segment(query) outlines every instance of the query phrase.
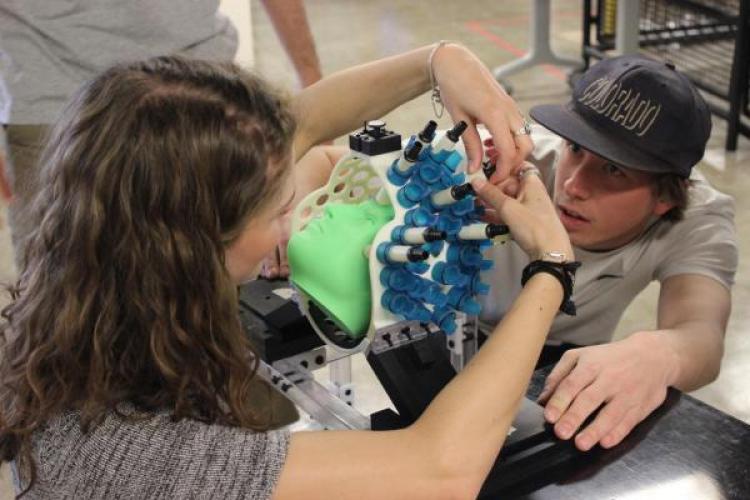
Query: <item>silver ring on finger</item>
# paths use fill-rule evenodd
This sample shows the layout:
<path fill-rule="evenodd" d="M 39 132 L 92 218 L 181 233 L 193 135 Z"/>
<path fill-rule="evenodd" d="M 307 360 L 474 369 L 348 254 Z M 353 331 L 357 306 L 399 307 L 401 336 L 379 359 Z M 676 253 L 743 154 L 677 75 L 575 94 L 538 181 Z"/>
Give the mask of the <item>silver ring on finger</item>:
<path fill-rule="evenodd" d="M 533 166 L 528 166 L 523 168 L 519 171 L 517 175 L 519 179 L 522 179 L 529 175 L 535 175 L 541 178 L 541 173 L 539 169 L 537 167 Z"/>
<path fill-rule="evenodd" d="M 531 125 L 529 121 L 528 120 L 524 118 L 522 126 L 516 130 L 511 132 L 515 136 L 519 136 L 530 135 L 532 131 Z"/>

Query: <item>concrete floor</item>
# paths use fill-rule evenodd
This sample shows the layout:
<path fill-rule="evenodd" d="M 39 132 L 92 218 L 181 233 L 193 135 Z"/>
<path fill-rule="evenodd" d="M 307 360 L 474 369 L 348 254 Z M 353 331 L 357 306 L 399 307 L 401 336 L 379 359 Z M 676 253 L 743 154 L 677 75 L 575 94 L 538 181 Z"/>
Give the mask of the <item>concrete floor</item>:
<path fill-rule="evenodd" d="M 391 0 L 375 2 L 344 0 L 307 0 L 308 14 L 325 74 L 365 61 L 386 56 L 443 39 L 459 41 L 472 49 L 490 68 L 508 62 L 522 55 L 528 44 L 529 0 L 453 2 L 442 0 L 416 2 L 409 0 Z M 750 140 L 741 137 L 738 151 L 727 154 L 724 150 L 725 123 L 716 119 L 709 148 L 700 169 L 717 188 L 735 197 L 741 259 L 733 296 L 733 310 L 727 333 L 725 354 L 721 375 L 715 382 L 693 393 L 698 398 L 750 424 L 750 392 L 744 384 L 750 372 L 750 316 L 743 306 L 750 300 L 750 272 L 745 256 L 750 250 L 745 230 L 750 226 L 750 200 L 741 194 L 750 191 Z M 252 27 L 256 69 L 271 80 L 293 89 L 296 84 L 294 73 L 258 0 L 252 0 Z M 543 66 L 530 69 L 508 79 L 514 89 L 514 96 L 525 111 L 538 103 L 566 101 L 569 94 L 565 72 L 555 67 Z M 575 57 L 579 53 L 581 44 L 581 2 L 577 0 L 556 0 L 553 4 L 552 35 L 554 47 L 559 53 Z M 643 292 L 629 308 L 617 331 L 618 336 L 654 327 L 658 285 L 652 285 Z M 384 117 L 390 127 L 406 134 L 414 132 L 433 116 L 427 95 L 408 103 Z M 357 384 L 358 406 L 362 411 L 372 411 L 382 408 L 387 399 L 361 360 L 355 360 L 354 380 Z M 12 276 L 12 262 L 7 228 L 3 225 L 0 231 L 0 279 Z M 10 493 L 6 468 L 0 490 L 0 498 L 6 498 Z M 440 124 L 448 127 L 451 123 L 445 117 Z"/>

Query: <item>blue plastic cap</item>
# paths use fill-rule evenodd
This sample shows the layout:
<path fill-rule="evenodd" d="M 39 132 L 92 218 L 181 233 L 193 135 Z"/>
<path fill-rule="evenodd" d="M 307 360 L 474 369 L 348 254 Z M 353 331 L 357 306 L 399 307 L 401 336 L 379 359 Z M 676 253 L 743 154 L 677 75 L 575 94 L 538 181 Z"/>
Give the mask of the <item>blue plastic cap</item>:
<path fill-rule="evenodd" d="M 404 193 L 404 188 L 403 188 L 397 191 L 397 200 L 401 206 L 405 208 L 409 208 L 413 207 L 416 203 L 408 198 Z"/>
<path fill-rule="evenodd" d="M 387 254 L 392 243 L 384 242 L 377 247 L 376 252 L 376 256 L 379 261 L 384 264 L 388 264 Z"/>
<path fill-rule="evenodd" d="M 470 288 L 471 292 L 475 295 L 485 295 L 489 293 L 490 287 L 489 285 L 480 281 L 481 276 L 479 272 L 477 272 L 472 279 Z"/>
<path fill-rule="evenodd" d="M 426 303 L 433 304 L 438 307 L 444 307 L 448 302 L 447 295 L 444 294 L 440 285 L 427 279 L 420 279 L 416 287 L 418 296 Z"/>
<path fill-rule="evenodd" d="M 419 202 L 425 195 L 427 190 L 420 184 L 413 182 L 411 182 L 402 189 L 404 193 L 407 198 L 415 203 Z"/>
<path fill-rule="evenodd" d="M 445 270 L 444 275 L 449 283 L 447 284 L 458 285 L 463 285 L 468 281 L 468 277 L 462 272 L 459 266 L 453 265 L 447 265 Z"/>
<path fill-rule="evenodd" d="M 451 319 L 446 319 L 442 321 L 439 325 L 440 329 L 447 335 L 451 335 L 456 332 L 457 326 L 455 320 L 455 316 Z"/>
<path fill-rule="evenodd" d="M 403 234 L 406 229 L 405 225 L 402 225 L 394 227 L 391 233 L 391 241 L 395 243 L 400 243 L 402 239 Z"/>
<path fill-rule="evenodd" d="M 432 322 L 436 324 L 445 334 L 450 335 L 454 333 L 457 326 L 455 322 L 455 313 L 447 308 L 436 308 L 432 316 Z"/>
<path fill-rule="evenodd" d="M 443 160 L 443 164 L 450 169 L 451 172 L 455 172 L 455 171 L 460 164 L 463 159 L 463 156 L 459 152 L 454 150 Z"/>
<path fill-rule="evenodd" d="M 432 304 L 438 307 L 445 307 L 448 303 L 448 299 L 446 294 L 442 293 L 439 285 L 435 284 L 437 288 L 431 287 L 428 290 L 428 295 L 424 302 Z"/>
<path fill-rule="evenodd" d="M 474 300 L 468 289 L 463 287 L 455 286 L 448 292 L 448 303 L 453 306 L 453 307 L 470 315 L 478 315 L 481 310 L 481 306 L 478 302 Z"/>
<path fill-rule="evenodd" d="M 448 173 L 443 173 L 440 178 L 438 182 L 436 184 L 442 189 L 446 189 L 454 185 L 452 181 L 452 175 Z"/>
<path fill-rule="evenodd" d="M 420 203 L 420 207 L 427 211 L 431 213 L 442 210 L 445 206 L 439 206 L 432 203 L 431 196 L 431 192 L 430 196 L 426 196 Z"/>
<path fill-rule="evenodd" d="M 439 180 L 441 175 L 441 171 L 440 166 L 436 164 L 428 159 L 420 163 L 417 171 L 417 175 L 425 182 L 429 184 L 433 184 Z"/>
<path fill-rule="evenodd" d="M 438 219 L 436 226 L 439 230 L 444 231 L 450 236 L 457 234 L 460 230 L 462 226 L 461 220 L 451 216 L 447 215 L 441 215 Z"/>
<path fill-rule="evenodd" d="M 414 179 L 409 183 L 397 191 L 397 199 L 402 206 L 406 208 L 411 208 L 419 202 L 429 193 L 429 189 L 420 182 L 416 182 Z"/>
<path fill-rule="evenodd" d="M 431 274 L 433 279 L 439 283 L 445 284 L 444 280 L 443 275 L 445 271 L 446 263 L 442 262 L 438 262 L 433 266 Z"/>
<path fill-rule="evenodd" d="M 381 297 L 381 305 L 386 309 L 392 311 L 392 303 L 398 294 L 392 290 L 386 289 Z"/>
<path fill-rule="evenodd" d="M 432 279 L 440 283 L 443 283 L 443 274 L 445 270 L 446 263 L 442 262 L 438 262 L 433 266 L 431 274 L 432 275 Z"/>
<path fill-rule="evenodd" d="M 462 301 L 460 305 L 460 309 L 464 312 L 469 315 L 476 316 L 480 314 L 481 310 L 481 306 L 479 303 L 469 296 L 466 296 Z"/>
<path fill-rule="evenodd" d="M 480 251 L 475 247 L 466 245 L 468 246 L 460 246 L 459 260 L 462 265 L 469 267 L 477 267 L 481 265 L 482 261 L 482 255 Z"/>
<path fill-rule="evenodd" d="M 450 285 L 464 285 L 468 280 L 467 276 L 462 273 L 459 266 L 455 264 L 448 264 L 444 262 L 439 262 L 433 267 L 432 274 L 433 279 L 439 283 Z"/>
<path fill-rule="evenodd" d="M 442 149 L 439 151 L 435 151 L 433 148 L 430 152 L 430 158 L 437 163 L 442 163 L 450 155 L 450 151 L 448 150 Z"/>
<path fill-rule="evenodd" d="M 480 264 L 480 270 L 485 271 L 491 270 L 494 266 L 494 262 L 491 260 L 482 260 Z"/>
<path fill-rule="evenodd" d="M 415 307 L 416 303 L 406 295 L 402 293 L 386 290 L 381 299 L 382 306 L 395 314 L 405 316 L 411 313 Z"/>
<path fill-rule="evenodd" d="M 433 256 L 438 256 L 442 250 L 444 245 L 444 241 L 432 241 L 434 242 L 427 243 L 423 245 L 423 248 L 429 252 Z"/>
<path fill-rule="evenodd" d="M 387 178 L 391 184 L 398 186 L 403 186 L 408 181 L 409 177 L 408 175 L 403 175 L 396 169 L 394 165 L 391 165 L 387 171 Z M 412 168 L 409 173 L 409 176 L 413 170 Z"/>
<path fill-rule="evenodd" d="M 459 307 L 464 296 L 466 296 L 468 293 L 467 289 L 461 286 L 454 286 L 447 292 L 448 303 L 455 308 L 459 308 Z"/>
<path fill-rule="evenodd" d="M 432 314 L 427 308 L 420 304 L 416 303 L 413 309 L 410 313 L 406 315 L 406 320 L 413 320 L 423 322 L 427 322 L 431 320 Z"/>
<path fill-rule="evenodd" d="M 405 264 L 404 267 L 410 272 L 416 274 L 422 274 L 428 271 L 430 267 L 428 263 L 424 261 L 418 262 L 410 262 Z"/>
<path fill-rule="evenodd" d="M 414 287 L 416 278 L 409 272 L 403 268 L 398 267 L 388 266 L 381 271 L 380 278 L 381 282 L 384 286 L 400 292 L 407 291 Z"/>
<path fill-rule="evenodd" d="M 389 266 L 385 266 L 382 270 L 380 274 L 380 282 L 384 287 L 388 288 L 390 287 L 389 283 L 389 279 L 392 272 L 393 272 L 393 268 Z"/>
<path fill-rule="evenodd" d="M 431 225 L 435 222 L 436 216 L 432 214 L 427 210 L 421 207 L 419 207 L 409 211 L 405 213 L 405 222 L 412 226 L 427 226 Z"/>
<path fill-rule="evenodd" d="M 453 204 L 450 208 L 451 214 L 457 217 L 462 217 L 469 214 L 473 212 L 475 206 L 473 197 L 469 197 L 459 201 Z"/>
<path fill-rule="evenodd" d="M 447 262 L 452 263 L 458 263 L 460 258 L 461 245 L 456 244 L 451 244 L 448 248 L 446 255 Z"/>
<path fill-rule="evenodd" d="M 461 173 L 452 176 L 451 179 L 453 184 L 459 184 L 457 185 L 463 184 L 466 182 L 466 178 L 465 174 Z"/>

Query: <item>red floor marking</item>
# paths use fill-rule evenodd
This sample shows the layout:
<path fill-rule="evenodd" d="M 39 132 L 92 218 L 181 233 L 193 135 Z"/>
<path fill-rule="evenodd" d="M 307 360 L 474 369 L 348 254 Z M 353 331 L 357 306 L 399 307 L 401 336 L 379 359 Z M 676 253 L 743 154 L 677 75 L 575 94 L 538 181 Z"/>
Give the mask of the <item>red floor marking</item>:
<path fill-rule="evenodd" d="M 528 23 L 528 15 L 520 15 L 498 20 L 475 20 L 465 22 L 465 27 L 470 31 L 486 39 L 504 51 L 520 58 L 528 52 L 499 35 L 492 32 L 485 28 L 484 24 L 490 24 L 504 26 L 518 25 L 523 22 Z M 562 81 L 567 79 L 566 73 L 554 65 L 546 64 L 539 66 L 543 71 L 553 77 Z M 553 14 L 557 17 L 573 17 L 581 14 L 575 12 L 560 12 Z"/>

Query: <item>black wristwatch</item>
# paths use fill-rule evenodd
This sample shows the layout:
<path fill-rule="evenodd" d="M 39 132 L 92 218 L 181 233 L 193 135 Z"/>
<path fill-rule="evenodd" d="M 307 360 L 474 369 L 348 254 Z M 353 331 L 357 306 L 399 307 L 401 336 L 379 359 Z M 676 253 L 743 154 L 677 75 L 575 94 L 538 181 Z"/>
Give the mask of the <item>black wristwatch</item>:
<path fill-rule="evenodd" d="M 567 315 L 576 316 L 576 308 L 574 303 L 571 299 L 575 280 L 575 274 L 577 270 L 581 265 L 581 262 L 575 261 L 564 262 L 565 254 L 554 252 L 547 252 L 540 259 L 530 262 L 523 270 L 521 283 L 523 287 L 532 276 L 540 272 L 544 272 L 553 276 L 561 283 L 563 290 L 563 298 L 559 310 Z"/>

